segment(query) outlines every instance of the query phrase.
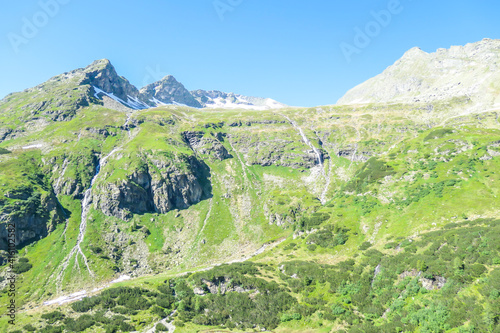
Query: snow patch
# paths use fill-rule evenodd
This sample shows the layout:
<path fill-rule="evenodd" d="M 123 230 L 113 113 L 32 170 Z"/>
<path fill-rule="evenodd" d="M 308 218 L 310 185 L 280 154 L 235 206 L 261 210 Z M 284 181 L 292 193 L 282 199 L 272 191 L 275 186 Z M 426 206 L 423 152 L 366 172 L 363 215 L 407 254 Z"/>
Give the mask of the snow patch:
<path fill-rule="evenodd" d="M 57 304 L 61 305 L 68 302 L 77 301 L 87 297 L 87 292 L 85 291 L 80 291 L 67 296 L 63 296 L 58 298 L 54 300 L 44 302 L 43 304 L 47 306 L 50 305 Z"/>
<path fill-rule="evenodd" d="M 109 284 L 113 284 L 129 280 L 131 279 L 131 277 L 127 275 L 123 275 L 118 278 L 110 282 Z"/>
<path fill-rule="evenodd" d="M 41 144 L 33 144 L 35 145 L 31 145 L 22 147 L 22 149 L 27 150 L 25 149 L 41 148 L 44 146 Z"/>
<path fill-rule="evenodd" d="M 98 94 L 102 94 L 130 108 L 135 110 L 139 110 L 148 108 L 152 107 L 135 98 L 129 95 L 127 95 L 127 102 L 116 96 L 112 93 L 110 93 L 106 92 L 99 88 L 95 86 L 93 86 L 93 87 L 95 91 L 94 97 L 100 99 Z"/>

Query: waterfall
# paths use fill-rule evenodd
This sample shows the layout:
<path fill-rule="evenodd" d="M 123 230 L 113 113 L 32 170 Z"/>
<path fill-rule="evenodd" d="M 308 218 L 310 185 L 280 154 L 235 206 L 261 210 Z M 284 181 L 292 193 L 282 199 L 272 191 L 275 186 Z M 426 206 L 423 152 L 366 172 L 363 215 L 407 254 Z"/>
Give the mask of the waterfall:
<path fill-rule="evenodd" d="M 282 116 L 288 120 L 292 125 L 295 129 L 297 129 L 301 136 L 305 144 L 306 143 L 313 150 L 317 157 L 318 163 L 321 167 L 323 165 L 323 161 L 321 153 L 309 140 L 303 131 L 302 128 L 299 127 L 296 122 L 292 120 L 288 117 L 282 114 Z"/>
<path fill-rule="evenodd" d="M 107 159 L 117 151 L 121 148 L 114 148 L 112 151 L 99 161 L 89 187 L 84 193 L 84 197 L 82 201 L 81 208 L 81 220 L 79 228 L 79 234 L 77 238 L 77 243 L 66 257 L 62 265 L 62 268 L 57 278 L 58 281 L 61 281 L 62 275 L 67 268 L 72 258 L 75 257 L 75 263 L 78 264 L 77 258 L 80 254 L 84 261 L 86 267 L 90 275 L 94 277 L 94 275 L 88 263 L 87 257 L 86 257 L 81 248 L 81 244 L 84 240 L 87 224 L 87 219 L 90 209 L 92 202 L 92 190 L 95 182 Z M 129 114 L 126 121 L 124 127 L 130 121 L 131 115 Z M 128 128 L 126 129 L 130 137 L 130 132 Z"/>

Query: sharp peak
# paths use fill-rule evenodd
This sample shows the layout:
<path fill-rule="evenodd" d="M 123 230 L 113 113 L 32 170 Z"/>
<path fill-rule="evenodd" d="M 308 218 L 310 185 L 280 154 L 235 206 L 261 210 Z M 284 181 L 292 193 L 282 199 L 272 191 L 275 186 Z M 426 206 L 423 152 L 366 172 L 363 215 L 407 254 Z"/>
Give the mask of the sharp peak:
<path fill-rule="evenodd" d="M 172 80 L 177 81 L 175 77 L 174 76 L 169 74 L 170 75 L 166 75 L 159 81 L 168 81 Z"/>
<path fill-rule="evenodd" d="M 101 59 L 95 60 L 87 67 L 100 65 L 107 66 L 112 66 L 111 61 L 108 59 L 105 58 Z"/>
<path fill-rule="evenodd" d="M 94 61 L 84 69 L 87 71 L 99 71 L 107 69 L 109 69 L 115 72 L 116 72 L 115 68 L 114 67 L 108 59 L 100 59 Z"/>
<path fill-rule="evenodd" d="M 422 55 L 427 55 L 428 53 L 424 51 L 419 47 L 413 47 L 404 53 L 403 57 L 410 57 Z"/>

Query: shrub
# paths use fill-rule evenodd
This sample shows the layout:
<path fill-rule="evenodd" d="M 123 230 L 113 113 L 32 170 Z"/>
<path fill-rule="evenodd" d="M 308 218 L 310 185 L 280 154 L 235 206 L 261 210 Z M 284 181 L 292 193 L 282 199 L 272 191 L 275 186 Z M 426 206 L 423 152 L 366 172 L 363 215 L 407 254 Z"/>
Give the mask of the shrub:
<path fill-rule="evenodd" d="M 100 303 L 101 299 L 99 296 L 95 296 L 91 297 L 87 297 L 81 300 L 71 304 L 71 306 L 74 311 L 82 313 L 83 312 L 87 312 L 92 309 Z"/>
<path fill-rule="evenodd" d="M 22 328 L 25 328 L 23 329 L 29 332 L 33 332 L 36 331 L 36 328 L 30 324 L 26 325 Z"/>
<path fill-rule="evenodd" d="M 346 312 L 346 310 L 340 305 L 334 305 L 331 307 L 332 313 L 333 315 L 338 316 Z"/>
<path fill-rule="evenodd" d="M 157 289 L 162 293 L 168 295 L 173 295 L 173 291 L 170 286 L 170 282 L 168 280 L 166 283 L 159 286 L 158 287 Z"/>
<path fill-rule="evenodd" d="M 117 299 L 117 303 L 124 306 L 125 307 L 132 310 L 145 310 L 149 309 L 151 305 L 143 296 L 138 296 L 122 295 Z"/>
<path fill-rule="evenodd" d="M 393 168 L 382 161 L 381 161 L 374 157 L 372 157 L 365 163 L 362 166 L 358 171 L 355 177 L 344 187 L 344 191 L 355 192 L 360 193 L 368 184 L 374 183 L 383 178 L 390 175 L 394 174 Z"/>
<path fill-rule="evenodd" d="M 174 297 L 170 295 L 158 295 L 156 298 L 156 304 L 161 307 L 167 309 L 169 309 L 171 305 L 174 301 Z"/>
<path fill-rule="evenodd" d="M 90 246 L 89 249 L 96 254 L 99 254 L 103 252 L 102 248 L 98 246 Z"/>
<path fill-rule="evenodd" d="M 120 330 L 123 332 L 128 332 L 133 331 L 136 329 L 131 324 L 127 323 L 124 321 L 122 321 L 119 325 Z"/>
<path fill-rule="evenodd" d="M 296 313 L 290 314 L 286 313 L 282 315 L 280 319 L 282 321 L 280 322 L 285 322 L 295 320 L 301 320 L 302 317 L 300 313 Z"/>
<path fill-rule="evenodd" d="M 453 134 L 453 130 L 449 129 L 437 129 L 432 131 L 424 138 L 424 141 L 428 141 L 434 139 L 438 139 L 443 137 L 449 134 Z"/>
<path fill-rule="evenodd" d="M 137 311 L 120 306 L 115 306 L 117 307 L 112 308 L 112 310 L 114 313 L 123 314 L 128 314 L 133 315 L 137 314 Z"/>
<path fill-rule="evenodd" d="M 63 331 L 63 327 L 61 326 L 51 326 L 49 325 L 40 330 L 40 333 L 62 333 Z"/>
<path fill-rule="evenodd" d="M 161 318 L 165 318 L 167 315 L 165 311 L 165 310 L 160 307 L 156 306 L 153 306 L 151 309 L 151 313 L 156 315 L 160 317 Z"/>
<path fill-rule="evenodd" d="M 14 264 L 13 267 L 13 272 L 17 274 L 20 274 L 29 271 L 32 267 L 32 266 L 29 262 L 25 261 L 19 261 L 19 262 Z M 20 259 L 24 259 L 26 258 L 22 258 Z"/>
<path fill-rule="evenodd" d="M 317 245 L 315 244 L 311 244 L 307 246 L 307 249 L 310 251 L 315 251 L 317 247 Z"/>
<path fill-rule="evenodd" d="M 83 315 L 78 318 L 78 319 L 74 320 L 73 318 L 66 318 L 64 321 L 66 330 L 70 331 L 71 332 L 81 332 L 93 326 L 95 322 L 91 315 Z"/>
<path fill-rule="evenodd" d="M 56 311 L 52 311 L 54 312 L 47 313 L 42 315 L 41 318 L 46 320 L 48 324 L 53 324 L 58 321 L 62 320 L 66 317 L 65 316 L 63 313 Z"/>
<path fill-rule="evenodd" d="M 371 247 L 373 245 L 369 242 L 364 242 L 364 244 L 363 242 L 359 248 L 359 250 L 364 251 Z"/>
<path fill-rule="evenodd" d="M 330 215 L 326 213 L 314 213 L 309 217 L 302 217 L 299 221 L 299 227 L 303 230 L 309 230 L 322 224 L 323 222 L 327 221 L 330 217 Z"/>
<path fill-rule="evenodd" d="M 384 249 L 391 249 L 395 248 L 398 244 L 395 242 L 389 242 L 391 243 L 387 243 L 384 245 Z"/>
<path fill-rule="evenodd" d="M 160 323 L 159 322 L 156 326 L 156 331 L 159 332 L 168 332 L 169 330 L 164 324 Z"/>

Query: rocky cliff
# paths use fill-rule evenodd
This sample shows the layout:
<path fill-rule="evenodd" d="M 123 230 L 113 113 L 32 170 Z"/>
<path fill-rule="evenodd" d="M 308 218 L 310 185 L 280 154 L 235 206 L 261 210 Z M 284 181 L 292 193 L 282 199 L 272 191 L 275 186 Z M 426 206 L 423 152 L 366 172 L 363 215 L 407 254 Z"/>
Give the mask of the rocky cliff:
<path fill-rule="evenodd" d="M 58 223 L 62 223 L 64 219 L 64 214 L 63 209 L 59 204 L 56 197 L 51 193 L 42 193 L 33 191 L 33 189 L 28 187 L 19 187 L 15 190 L 3 194 L 4 198 L 0 199 L 0 250 L 7 250 L 8 246 L 7 237 L 8 237 L 7 228 L 9 224 L 15 225 L 15 241 L 16 247 L 21 247 L 44 238 L 55 228 Z"/>
<path fill-rule="evenodd" d="M 112 180 L 114 175 L 112 170 L 114 162 L 110 161 L 108 167 L 103 170 L 106 176 L 96 187 L 94 198 L 95 206 L 108 216 L 113 216 L 125 220 L 131 219 L 134 214 L 154 213 L 165 214 L 174 209 L 185 209 L 211 196 L 211 186 L 209 180 L 209 170 L 205 163 L 192 156 L 176 156 L 171 159 L 159 154 L 152 155 L 146 154 L 142 156 L 135 156 L 130 159 L 138 158 L 140 167 L 129 170 L 125 176 L 116 180 Z"/>

